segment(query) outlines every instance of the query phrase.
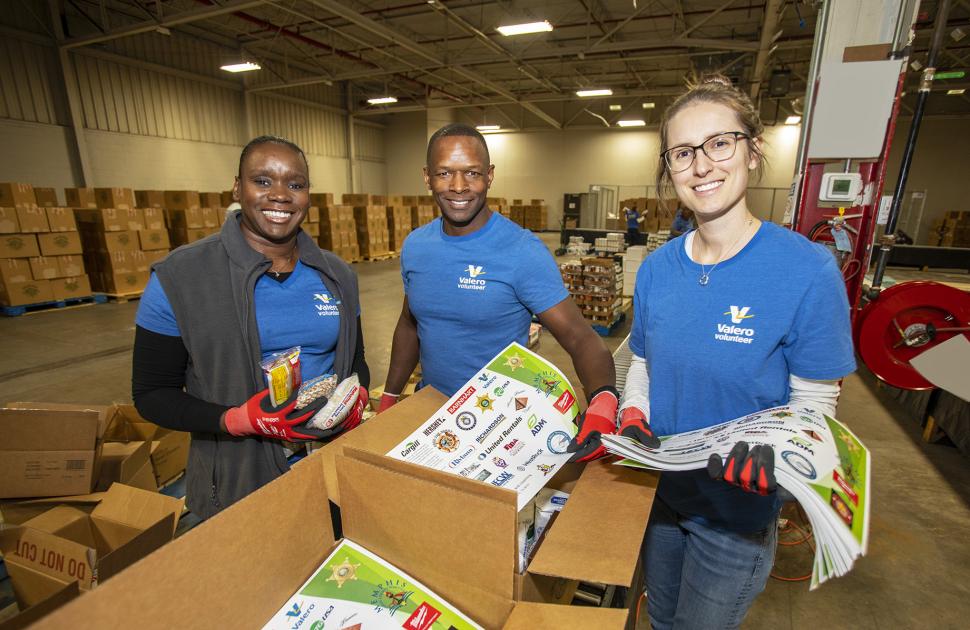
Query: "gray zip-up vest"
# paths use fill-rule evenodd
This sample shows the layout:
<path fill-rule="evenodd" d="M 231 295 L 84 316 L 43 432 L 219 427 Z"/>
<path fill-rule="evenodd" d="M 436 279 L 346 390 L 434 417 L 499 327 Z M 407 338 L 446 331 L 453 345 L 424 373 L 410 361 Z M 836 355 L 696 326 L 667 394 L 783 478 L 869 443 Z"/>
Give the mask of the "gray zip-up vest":
<path fill-rule="evenodd" d="M 237 406 L 267 387 L 260 368 L 261 354 L 254 305 L 254 289 L 258 278 L 269 269 L 271 262 L 245 242 L 240 225 L 240 211 L 228 216 L 220 233 L 179 248 L 152 267 L 174 311 L 181 337 L 189 354 L 185 390 L 191 395 L 206 401 L 229 406 Z M 279 441 L 254 437 L 238 438 L 231 435 L 193 432 L 186 474 L 186 503 L 192 512 L 206 519 L 284 473 L 289 467 Z M 321 250 L 311 237 L 300 231 L 297 237 L 301 263 L 318 271 L 324 284 L 337 301 L 340 316 L 339 335 L 334 358 L 334 371 L 341 380 L 350 375 L 357 341 L 356 321 L 359 305 L 357 278 L 349 265 L 330 252 Z"/>

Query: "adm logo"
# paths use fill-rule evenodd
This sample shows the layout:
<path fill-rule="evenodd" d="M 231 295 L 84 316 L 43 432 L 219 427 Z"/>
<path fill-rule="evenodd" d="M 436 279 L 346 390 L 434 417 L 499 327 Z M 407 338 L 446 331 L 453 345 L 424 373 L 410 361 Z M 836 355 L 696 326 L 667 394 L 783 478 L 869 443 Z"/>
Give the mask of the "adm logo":
<path fill-rule="evenodd" d="M 528 422 L 528 426 L 533 436 L 537 436 L 542 430 L 546 426 L 547 422 L 545 419 L 540 419 L 534 415 L 530 415 Z"/>

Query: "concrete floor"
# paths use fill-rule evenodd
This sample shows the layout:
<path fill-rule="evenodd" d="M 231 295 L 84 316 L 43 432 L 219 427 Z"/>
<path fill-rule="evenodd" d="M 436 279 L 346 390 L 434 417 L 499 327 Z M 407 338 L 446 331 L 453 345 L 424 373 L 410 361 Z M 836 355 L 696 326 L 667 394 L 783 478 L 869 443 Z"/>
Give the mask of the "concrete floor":
<path fill-rule="evenodd" d="M 963 537 L 970 526 L 970 464 L 952 446 L 923 444 L 918 425 L 878 388 L 873 377 L 864 368 L 846 380 L 838 414 L 871 449 L 873 466 L 873 499 L 870 551 L 847 577 L 831 581 L 810 594 L 806 582 L 789 583 L 771 579 L 765 592 L 756 602 L 743 627 L 752 629 L 879 628 L 967 628 L 970 621 L 970 548 Z M 130 400 L 130 352 L 137 301 L 38 313 L 0 321 L 0 401 L 29 400 L 99 404 Z M 397 260 L 355 264 L 359 276 L 367 355 L 374 386 L 384 382 L 393 331 L 403 296 Z M 811 571 L 811 557 L 802 546 L 780 548 L 776 571 L 790 577 Z M 558 364 L 578 387 L 578 383 L 568 357 L 550 335 L 543 333 L 538 352 Z M 628 320 L 606 342 L 613 351 L 630 329 Z M 559 235 L 543 234 L 544 241 L 554 249 Z M 640 628 L 648 628 L 644 614 Z"/>

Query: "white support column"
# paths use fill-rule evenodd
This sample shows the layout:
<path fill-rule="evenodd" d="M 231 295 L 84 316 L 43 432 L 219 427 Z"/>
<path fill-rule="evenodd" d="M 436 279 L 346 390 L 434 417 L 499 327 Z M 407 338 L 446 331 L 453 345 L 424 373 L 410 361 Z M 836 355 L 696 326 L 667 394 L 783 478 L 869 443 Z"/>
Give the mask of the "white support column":
<path fill-rule="evenodd" d="M 92 171 L 86 143 L 77 78 L 72 58 L 69 50 L 62 45 L 64 38 L 58 0 L 49 0 L 49 8 L 58 48 L 58 57 L 66 95 L 71 128 L 74 141 L 73 146 L 75 157 L 80 169 L 80 180 L 78 184 L 83 187 L 94 185 Z"/>
<path fill-rule="evenodd" d="M 354 115 L 354 106 L 352 92 L 352 88 L 350 82 L 346 82 L 346 105 L 347 109 L 346 120 L 346 135 L 348 162 L 348 170 L 349 174 L 348 181 L 351 194 L 358 192 L 357 187 L 355 134 Z"/>

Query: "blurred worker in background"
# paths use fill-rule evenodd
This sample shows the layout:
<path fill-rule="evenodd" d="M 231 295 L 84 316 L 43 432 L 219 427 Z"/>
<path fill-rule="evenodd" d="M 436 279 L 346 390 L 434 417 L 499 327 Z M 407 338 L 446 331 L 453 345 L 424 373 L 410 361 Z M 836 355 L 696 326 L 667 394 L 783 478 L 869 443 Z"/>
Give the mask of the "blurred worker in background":
<path fill-rule="evenodd" d="M 670 236 L 674 238 L 694 229 L 694 219 L 692 211 L 685 206 L 681 205 L 675 214 L 670 231 Z"/>
<path fill-rule="evenodd" d="M 677 99 L 666 112 L 660 126 L 661 151 L 657 182 L 660 200 L 671 187 L 682 205 L 694 214 L 698 229 L 671 241 L 646 258 L 638 272 L 634 296 L 634 323 L 629 343 L 633 356 L 621 405 L 619 433 L 658 448 L 658 436 L 704 428 L 771 407 L 788 404 L 808 404 L 834 416 L 840 379 L 855 369 L 846 292 L 839 269 L 829 251 L 794 232 L 753 217 L 745 198 L 751 172 L 760 174 L 764 164 L 762 124 L 750 99 L 720 74 L 706 78 Z M 662 473 L 643 546 L 650 621 L 654 629 L 736 628 L 764 586 L 773 563 L 780 503 L 776 489 L 772 448 L 737 443 L 726 461 L 714 454 L 706 470 Z"/>
<path fill-rule="evenodd" d="M 484 137 L 471 126 L 454 123 L 437 130 L 429 140 L 423 179 L 441 212 L 441 217 L 413 231 L 406 239 L 401 254 L 401 271 L 406 295 L 394 334 L 389 370 L 380 405 L 380 412 L 394 405 L 420 358 L 423 385 L 430 385 L 449 397 L 512 341 L 526 345 L 533 313 L 569 354 L 590 402 L 585 417 L 588 426 L 614 425 L 618 398 L 612 357 L 602 340 L 586 321 L 564 287 L 561 274 L 549 250 L 538 237 L 487 207 L 486 198 L 495 173 Z M 593 453 L 582 451 L 576 456 L 580 460 Z"/>
<path fill-rule="evenodd" d="M 348 264 L 323 249 L 299 227 L 308 210 L 310 184 L 306 157 L 298 146 L 282 138 L 263 136 L 252 140 L 242 151 L 232 195 L 242 208 L 228 217 L 220 233 L 179 248 L 155 265 L 137 312 L 132 377 L 133 398 L 140 415 L 162 426 L 193 433 L 186 475 L 186 496 L 188 509 L 205 520 L 290 469 L 282 442 L 326 438 L 359 425 L 369 382 L 360 323 L 357 279 Z M 334 372 L 341 381 L 356 372 L 362 385 L 350 413 L 340 425 L 326 432 L 306 426 L 321 404 L 296 410 L 296 395 L 273 408 L 260 360 L 299 345 L 303 380 Z"/>
<path fill-rule="evenodd" d="M 623 212 L 627 227 L 627 237 L 628 245 L 633 246 L 640 244 L 640 225 L 645 219 L 636 208 L 623 207 Z"/>

